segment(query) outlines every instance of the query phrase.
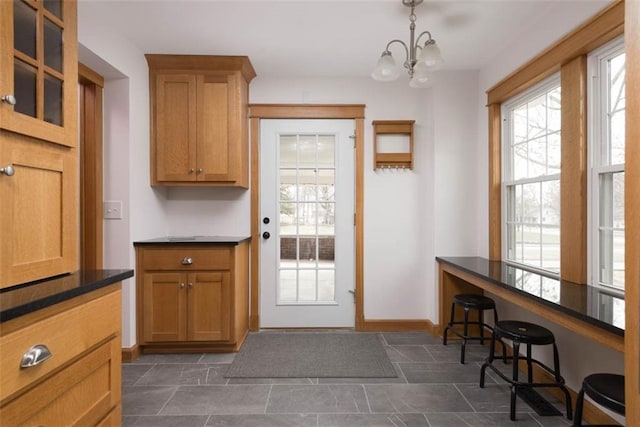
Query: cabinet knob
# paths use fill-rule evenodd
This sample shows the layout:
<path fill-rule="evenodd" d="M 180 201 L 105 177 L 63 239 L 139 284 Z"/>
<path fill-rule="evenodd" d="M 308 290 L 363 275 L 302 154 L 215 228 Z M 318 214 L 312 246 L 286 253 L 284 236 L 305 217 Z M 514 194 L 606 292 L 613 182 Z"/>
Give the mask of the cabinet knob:
<path fill-rule="evenodd" d="M 190 257 L 184 257 L 181 262 L 182 265 L 191 265 L 193 262 L 192 258 Z"/>
<path fill-rule="evenodd" d="M 193 283 L 189 282 L 188 284 L 188 288 L 193 288 Z"/>
<path fill-rule="evenodd" d="M 193 168 L 189 168 L 188 173 L 191 174 L 195 172 L 195 169 Z"/>
<path fill-rule="evenodd" d="M 185 288 L 185 284 L 184 283 L 180 283 L 180 285 L 179 285 L 181 289 L 184 288 Z"/>
<path fill-rule="evenodd" d="M 202 173 L 203 172 L 203 168 L 198 168 L 197 171 L 197 173 Z"/>
<path fill-rule="evenodd" d="M 16 99 L 13 95 L 9 94 L 10 95 L 5 95 L 0 98 L 2 101 L 10 105 L 16 105 Z"/>
<path fill-rule="evenodd" d="M 48 359 L 52 357 L 52 354 L 45 344 L 39 344 L 32 347 L 23 355 L 22 360 L 20 366 L 22 369 L 29 368 L 36 366 Z"/>
<path fill-rule="evenodd" d="M 15 174 L 15 170 L 13 166 L 10 165 L 5 167 L 0 168 L 0 175 L 4 174 L 8 176 L 12 176 Z"/>

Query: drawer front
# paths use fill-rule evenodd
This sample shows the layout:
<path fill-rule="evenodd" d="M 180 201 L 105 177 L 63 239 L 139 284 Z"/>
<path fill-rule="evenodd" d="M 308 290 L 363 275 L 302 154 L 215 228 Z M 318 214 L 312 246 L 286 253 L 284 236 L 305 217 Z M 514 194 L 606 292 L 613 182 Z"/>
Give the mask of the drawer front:
<path fill-rule="evenodd" d="M 0 337 L 0 353 L 2 357 L 0 364 L 0 376 L 2 383 L 0 390 L 0 401 L 4 401 L 8 397 L 26 387 L 36 383 L 44 376 L 56 370 L 97 344 L 112 336 L 119 336 L 121 324 L 121 291 L 114 292 L 39 321 L 16 331 Z M 22 357 L 34 345 L 45 345 L 53 356 L 34 367 L 20 368 Z"/>
<path fill-rule="evenodd" d="M 227 270 L 231 268 L 231 249 L 227 247 L 208 247 L 187 246 L 183 247 L 155 248 L 143 248 L 143 270 L 182 270 L 186 271 L 193 270 Z"/>
<path fill-rule="evenodd" d="M 29 390 L 24 394 L 0 408 L 1 419 L 8 425 L 15 426 L 83 426 L 96 425 L 119 406 L 121 397 L 120 367 L 119 359 L 114 358 L 120 350 L 120 339 L 116 337 L 91 351 L 75 362 Z"/>

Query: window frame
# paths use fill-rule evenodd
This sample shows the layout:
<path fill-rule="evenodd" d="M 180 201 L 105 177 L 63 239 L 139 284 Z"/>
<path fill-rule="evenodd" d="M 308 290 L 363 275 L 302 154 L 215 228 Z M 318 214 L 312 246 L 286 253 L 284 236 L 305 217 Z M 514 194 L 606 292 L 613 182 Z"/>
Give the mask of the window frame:
<path fill-rule="evenodd" d="M 610 284 L 600 283 L 600 256 L 601 252 L 600 229 L 600 212 L 602 196 L 600 189 L 600 177 L 605 174 L 625 172 L 625 163 L 612 164 L 609 160 L 605 163 L 601 161 L 603 150 L 611 144 L 608 121 L 606 117 L 609 113 L 609 106 L 608 61 L 615 57 L 625 53 L 624 36 L 619 36 L 589 53 L 587 60 L 588 75 L 590 79 L 588 89 L 588 109 L 587 113 L 588 129 L 588 146 L 589 168 L 587 188 L 588 210 L 588 229 L 587 234 L 589 261 L 587 265 L 587 271 L 588 283 L 615 295 L 624 295 L 625 289 Z"/>
<path fill-rule="evenodd" d="M 561 88 L 561 75 L 558 71 L 532 87 L 505 101 L 501 105 L 501 113 L 502 129 L 500 137 L 501 141 L 501 167 L 503 174 L 500 185 L 501 189 L 501 234 L 502 238 L 501 247 L 501 255 L 504 262 L 553 278 L 560 278 L 561 264 L 558 272 L 510 259 L 508 255 L 509 248 L 509 238 L 508 227 L 509 223 L 510 195 L 509 188 L 520 185 L 557 181 L 560 188 L 561 172 L 517 179 L 513 179 L 512 161 L 512 131 L 511 120 L 513 110 L 556 88 Z M 560 239 L 561 227 L 560 221 L 557 226 L 550 227 L 541 222 L 538 224 L 541 230 L 545 228 L 558 228 L 558 239 Z M 558 210 L 561 211 L 561 197 L 558 201 Z M 558 244 L 559 248 L 559 263 L 560 259 L 561 244 L 559 240 Z M 560 152 L 557 157 L 560 158 Z"/>

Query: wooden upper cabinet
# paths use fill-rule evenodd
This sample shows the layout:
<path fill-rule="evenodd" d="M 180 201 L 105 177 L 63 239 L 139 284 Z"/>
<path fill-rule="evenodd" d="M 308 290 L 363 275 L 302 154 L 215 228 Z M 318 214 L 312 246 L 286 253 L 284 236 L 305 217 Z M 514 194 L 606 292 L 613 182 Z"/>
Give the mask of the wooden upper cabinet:
<path fill-rule="evenodd" d="M 37 280 L 78 270 L 79 198 L 78 157 L 78 77 L 76 16 L 77 6 L 75 1 L 0 0 L 0 198 L 2 205 L 0 226 L 0 288 Z"/>
<path fill-rule="evenodd" d="M 188 186 L 224 186 L 248 188 L 248 126 L 247 119 L 249 82 L 256 76 L 248 57 L 229 56 L 164 55 L 146 54 L 150 72 L 151 150 L 151 185 Z"/>
<path fill-rule="evenodd" d="M 72 148 L 77 145 L 77 81 L 77 6 L 75 1 L 6 0 L 0 3 L 0 128 Z"/>

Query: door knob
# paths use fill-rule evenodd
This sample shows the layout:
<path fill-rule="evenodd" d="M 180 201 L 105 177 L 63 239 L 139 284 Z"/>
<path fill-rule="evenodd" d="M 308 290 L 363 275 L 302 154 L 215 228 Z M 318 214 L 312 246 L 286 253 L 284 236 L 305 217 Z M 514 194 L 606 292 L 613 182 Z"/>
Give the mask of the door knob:
<path fill-rule="evenodd" d="M 266 231 L 265 231 L 262 236 L 263 236 L 264 239 L 269 239 L 270 237 L 270 233 Z"/>
<path fill-rule="evenodd" d="M 0 98 L 2 101 L 10 105 L 16 105 L 17 100 L 16 99 L 14 96 L 9 94 L 10 95 L 5 95 Z"/>
<path fill-rule="evenodd" d="M 15 172 L 15 169 L 13 168 L 14 167 L 10 165 L 5 167 L 0 168 L 0 175 L 4 174 L 8 176 L 13 176 Z"/>

